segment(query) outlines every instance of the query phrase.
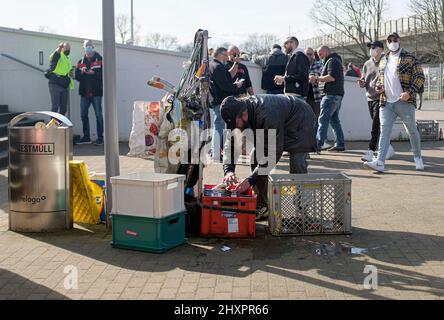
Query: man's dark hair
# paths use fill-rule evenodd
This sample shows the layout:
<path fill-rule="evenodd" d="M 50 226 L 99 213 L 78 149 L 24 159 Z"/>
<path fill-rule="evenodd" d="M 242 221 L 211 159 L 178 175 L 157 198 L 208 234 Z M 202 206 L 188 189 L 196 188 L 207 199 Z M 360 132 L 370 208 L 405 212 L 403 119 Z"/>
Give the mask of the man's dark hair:
<path fill-rule="evenodd" d="M 228 51 L 227 49 L 223 47 L 221 47 L 217 48 L 214 52 L 213 57 L 215 58 L 219 55 L 224 53 Z"/>
<path fill-rule="evenodd" d="M 277 49 L 282 50 L 282 47 L 278 44 L 274 44 L 272 47 L 272 49 Z"/>

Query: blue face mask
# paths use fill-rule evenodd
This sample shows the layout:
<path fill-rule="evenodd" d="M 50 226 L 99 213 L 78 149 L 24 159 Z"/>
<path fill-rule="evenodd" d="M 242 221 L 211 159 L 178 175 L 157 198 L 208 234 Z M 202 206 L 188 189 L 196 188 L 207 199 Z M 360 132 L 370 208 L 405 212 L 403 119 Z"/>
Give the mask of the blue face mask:
<path fill-rule="evenodd" d="M 85 50 L 87 54 L 92 54 L 94 52 L 94 48 L 89 46 L 85 48 Z"/>

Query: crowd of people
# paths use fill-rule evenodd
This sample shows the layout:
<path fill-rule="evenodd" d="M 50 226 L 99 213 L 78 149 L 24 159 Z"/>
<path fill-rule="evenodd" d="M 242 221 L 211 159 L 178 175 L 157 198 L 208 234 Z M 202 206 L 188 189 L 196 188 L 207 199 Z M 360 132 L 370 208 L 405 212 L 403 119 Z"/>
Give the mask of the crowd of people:
<path fill-rule="evenodd" d="M 237 46 L 211 50 L 213 57 L 209 69 L 214 132 L 211 149 L 212 158 L 220 161 L 225 153 L 224 129 L 276 130 L 276 161 L 280 160 L 285 151 L 290 157 L 290 173 L 299 174 L 307 173 L 309 153 L 322 151 L 337 152 L 346 152 L 345 136 L 340 119 L 341 106 L 345 92 L 344 84 L 345 76 L 357 77 L 357 86 L 366 91 L 372 128 L 368 152 L 362 158 L 365 167 L 378 172 L 385 172 L 385 162 L 396 154 L 390 139 L 395 120 L 399 117 L 404 124 L 410 138 L 416 170 L 424 170 L 421 149 L 421 139 L 416 124 L 416 97 L 423 92 L 425 79 L 423 71 L 416 57 L 402 48 L 400 35 L 392 32 L 385 41 L 389 51 L 384 50 L 384 43 L 377 41 L 368 44 L 370 59 L 364 64 L 362 72 L 356 65 L 350 63 L 346 69 L 341 57 L 327 46 L 301 49 L 297 37 L 288 37 L 282 46 L 277 44 L 273 45 L 269 54 L 252 56 L 251 60 L 263 68 L 261 88 L 268 94 L 262 95 L 255 94 L 247 66 L 241 62 L 245 59 Z M 66 114 L 69 91 L 74 89 L 74 80 L 79 81 L 80 110 L 83 127 L 83 136 L 78 144 L 92 144 L 88 115 L 89 107 L 93 105 L 97 123 L 97 145 L 104 144 L 103 129 L 102 98 L 103 93 L 102 58 L 95 50 L 92 41 L 84 40 L 84 55 L 74 67 L 70 59 L 70 45 L 62 42 L 51 56 L 49 69 L 46 73 L 52 104 L 52 111 Z M 259 174 L 266 165 L 253 151 L 252 175 L 242 181 L 237 181 L 234 162 L 224 163 L 225 183 L 236 187 L 240 193 L 254 186 L 258 192 L 258 218 L 267 217 L 267 204 L 266 175 Z M 334 132 L 335 143 L 332 147 L 326 143 L 330 125 Z"/>
<path fill-rule="evenodd" d="M 309 153 L 325 151 L 334 152 L 346 152 L 345 138 L 340 119 L 342 101 L 345 94 L 344 84 L 345 76 L 356 77 L 358 86 L 367 92 L 368 107 L 372 123 L 372 130 L 368 152 L 362 157 L 364 167 L 379 172 L 385 172 L 385 161 L 396 155 L 390 139 L 395 120 L 399 117 L 403 123 L 410 138 L 416 169 L 422 171 L 424 167 L 421 152 L 421 139 L 416 124 L 416 97 L 423 90 L 425 78 L 423 71 L 416 57 L 401 47 L 401 38 L 396 32 L 388 36 L 386 43 L 389 51 L 385 52 L 383 42 L 377 41 L 367 44 L 371 58 L 364 64 L 363 71 L 353 64 L 349 64 L 345 71 L 342 58 L 327 46 L 320 46 L 316 51 L 312 48 L 301 49 L 297 38 L 289 37 L 282 46 L 275 44 L 268 55 L 252 56 L 252 61 L 263 68 L 262 87 L 267 95 L 254 95 L 253 90 L 246 90 L 251 84 L 246 67 L 241 64 L 238 50 L 219 48 L 214 51 L 214 59 L 210 66 L 211 79 L 210 90 L 213 97 L 213 108 L 216 132 L 212 150 L 213 159 L 219 159 L 228 151 L 223 149 L 222 134 L 225 126 L 230 129 L 276 130 L 276 160 L 281 159 L 283 153 L 288 151 L 290 159 L 290 174 L 307 174 Z M 265 167 L 263 159 L 257 159 L 258 155 L 252 153 L 252 175 L 240 182 L 236 176 L 234 161 L 224 162 L 225 184 L 236 186 L 237 191 L 242 192 L 254 186 L 258 194 L 258 219 L 266 218 L 268 214 L 266 176 L 259 174 L 261 167 Z M 329 126 L 333 129 L 335 140 L 334 146 L 326 145 Z M 243 70 L 240 75 L 237 70 Z M 255 136 L 254 143 L 258 142 Z"/>

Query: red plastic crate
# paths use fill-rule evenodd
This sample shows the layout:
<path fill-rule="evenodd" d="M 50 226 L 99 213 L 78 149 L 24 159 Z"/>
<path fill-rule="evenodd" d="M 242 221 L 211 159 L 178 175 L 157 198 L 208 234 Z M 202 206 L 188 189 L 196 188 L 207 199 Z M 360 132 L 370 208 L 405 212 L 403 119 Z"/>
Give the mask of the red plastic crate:
<path fill-rule="evenodd" d="M 204 237 L 239 238 L 247 238 L 256 236 L 256 206 L 257 200 L 255 195 L 251 191 L 246 195 L 232 197 L 221 194 L 208 195 L 209 190 L 213 189 L 215 186 L 206 185 L 202 201 L 203 205 L 202 211 L 201 234 Z"/>

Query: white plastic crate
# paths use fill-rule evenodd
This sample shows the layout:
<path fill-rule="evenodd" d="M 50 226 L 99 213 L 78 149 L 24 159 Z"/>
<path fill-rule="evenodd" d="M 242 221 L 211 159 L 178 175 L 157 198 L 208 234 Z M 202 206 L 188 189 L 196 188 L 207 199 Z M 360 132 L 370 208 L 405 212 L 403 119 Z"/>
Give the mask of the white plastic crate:
<path fill-rule="evenodd" d="M 351 234 L 351 188 L 352 180 L 344 174 L 309 174 L 307 175 L 271 175 L 269 178 L 269 208 L 270 214 L 269 223 L 270 231 L 274 236 L 289 235 L 311 235 L 334 234 Z"/>
<path fill-rule="evenodd" d="M 113 200 L 112 198 L 113 206 L 112 211 L 114 214 L 140 217 L 151 218 L 162 218 L 185 211 L 184 188 L 185 176 L 181 175 L 160 174 L 150 173 L 132 173 L 123 176 L 111 178 L 112 190 Z"/>

